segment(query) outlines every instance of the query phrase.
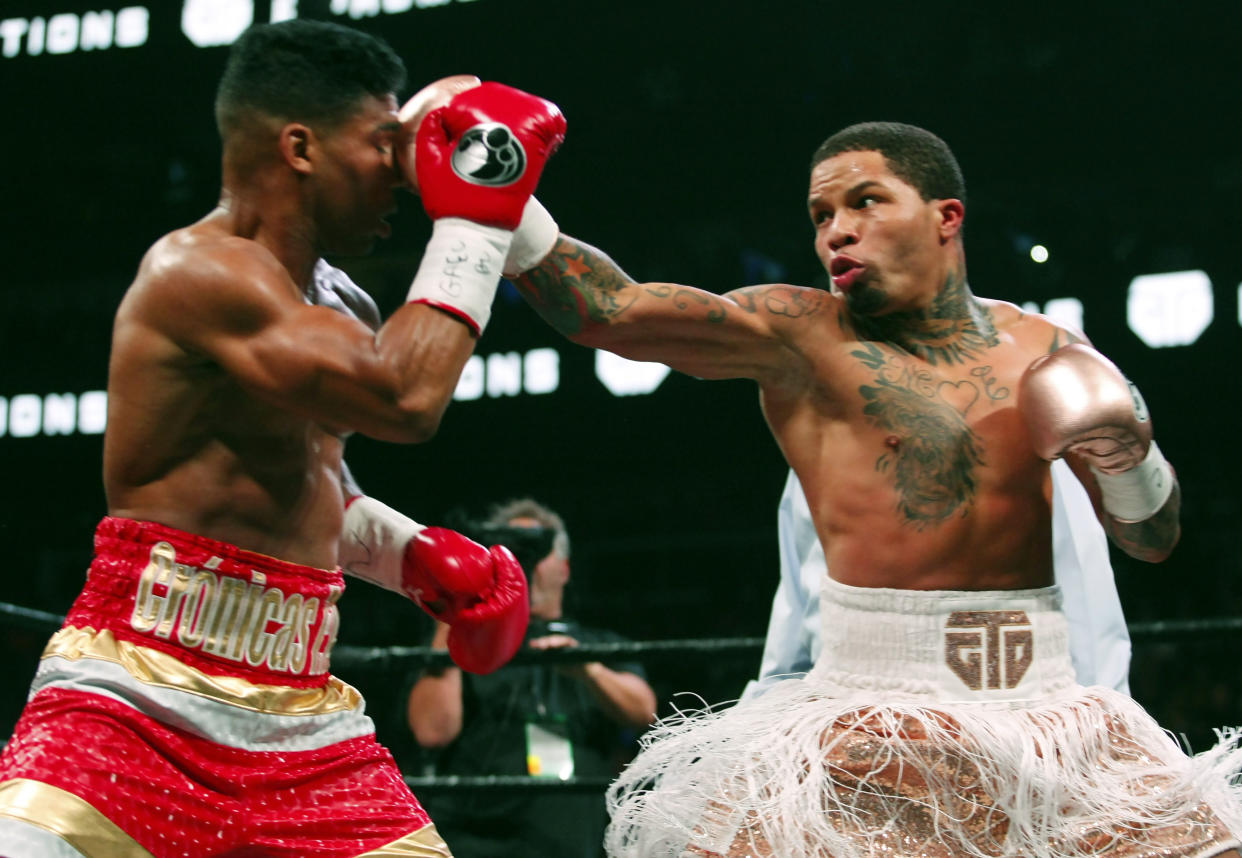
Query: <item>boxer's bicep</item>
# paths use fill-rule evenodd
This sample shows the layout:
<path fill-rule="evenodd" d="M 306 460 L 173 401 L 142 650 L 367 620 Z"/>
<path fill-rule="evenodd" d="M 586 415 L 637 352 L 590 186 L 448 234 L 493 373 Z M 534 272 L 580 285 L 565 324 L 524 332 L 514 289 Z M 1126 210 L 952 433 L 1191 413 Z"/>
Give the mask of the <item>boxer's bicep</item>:
<path fill-rule="evenodd" d="M 437 428 L 474 341 L 460 321 L 428 306 L 407 306 L 399 311 L 395 320 L 375 335 L 363 324 L 327 308 L 300 307 L 245 337 L 223 338 L 215 350 L 231 373 L 256 394 L 338 431 L 356 431 L 381 439 L 402 442 L 427 440 Z"/>
<path fill-rule="evenodd" d="M 196 270 L 193 284 L 180 283 L 157 310 L 158 324 L 184 351 L 202 356 L 219 367 L 255 397 L 337 431 L 354 431 L 394 441 L 422 440 L 433 434 L 457 379 L 439 379 L 439 358 L 420 364 L 417 356 L 445 348 L 456 363 L 465 363 L 445 339 L 471 340 L 461 324 L 428 307 L 412 315 L 435 317 L 423 330 L 406 330 L 406 336 L 390 338 L 388 349 L 381 348 L 380 337 L 363 323 L 333 309 L 309 305 L 299 298 L 286 281 L 269 275 L 263 268 L 241 264 L 215 275 L 209 270 Z M 426 342 L 412 342 L 408 339 L 422 334 Z"/>

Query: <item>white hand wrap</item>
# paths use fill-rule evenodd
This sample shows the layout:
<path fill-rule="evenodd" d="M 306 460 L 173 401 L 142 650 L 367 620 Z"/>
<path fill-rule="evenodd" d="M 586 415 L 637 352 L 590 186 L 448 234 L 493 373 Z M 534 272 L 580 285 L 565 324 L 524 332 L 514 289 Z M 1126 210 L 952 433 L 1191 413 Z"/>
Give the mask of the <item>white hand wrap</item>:
<path fill-rule="evenodd" d="M 513 235 L 513 240 L 504 263 L 503 274 L 507 277 L 514 277 L 538 265 L 554 247 L 559 236 L 559 227 L 552 217 L 537 199 L 531 196 L 525 205 L 521 220 Z"/>
<path fill-rule="evenodd" d="M 1092 467 L 1100 488 L 1103 507 L 1117 520 L 1124 523 L 1137 523 L 1150 518 L 1164 506 L 1173 491 L 1174 477 L 1171 468 L 1153 440 L 1143 461 L 1130 470 L 1114 474 L 1104 473 Z"/>
<path fill-rule="evenodd" d="M 361 496 L 351 502 L 346 509 L 339 549 L 338 563 L 345 573 L 362 578 L 394 592 L 402 593 L 403 566 L 406 544 L 426 527 L 372 498 Z"/>
<path fill-rule="evenodd" d="M 491 306 L 499 281 L 501 269 L 513 239 L 513 233 L 507 230 L 478 224 L 461 218 L 446 217 L 435 220 L 432 234 L 407 297 L 407 302 L 427 303 L 457 315 L 469 324 L 476 335 L 480 335 L 490 316 Z"/>

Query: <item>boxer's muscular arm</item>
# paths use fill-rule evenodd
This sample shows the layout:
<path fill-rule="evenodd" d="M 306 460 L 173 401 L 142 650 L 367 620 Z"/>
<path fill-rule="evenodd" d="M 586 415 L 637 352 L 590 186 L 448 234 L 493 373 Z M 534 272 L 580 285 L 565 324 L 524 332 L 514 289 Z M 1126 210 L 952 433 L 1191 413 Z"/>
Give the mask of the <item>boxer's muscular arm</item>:
<path fill-rule="evenodd" d="M 1087 457 L 1067 449 L 1063 456 L 1067 464 L 1086 490 L 1097 516 L 1110 540 L 1128 555 L 1149 562 L 1161 562 L 1169 556 L 1180 538 L 1180 488 L 1175 475 L 1170 471 L 1173 482 L 1171 493 L 1159 510 L 1145 520 L 1132 522 L 1120 520 L 1105 508 L 1098 477 L 1092 470 Z M 1048 353 L 1053 354 L 1065 346 L 1079 343 L 1091 346 L 1089 339 L 1081 332 L 1062 325 L 1054 325 L 1055 331 Z"/>
<path fill-rule="evenodd" d="M 605 349 L 634 360 L 662 362 L 688 374 L 704 378 L 750 377 L 765 383 L 789 384 L 793 379 L 806 379 L 806 360 L 796 351 L 786 326 L 806 324 L 822 313 L 831 298 L 825 292 L 784 285 L 754 286 L 719 295 L 692 287 L 667 283 L 637 283 L 599 250 L 563 235 L 542 263 L 514 281 L 527 301 L 557 330 L 579 344 Z"/>
<path fill-rule="evenodd" d="M 1083 457 L 1071 452 L 1065 457 L 1067 464 L 1086 489 L 1097 516 L 1110 540 L 1128 555 L 1149 562 L 1160 562 L 1168 557 L 1180 538 L 1180 488 L 1175 475 L 1172 492 L 1163 507 L 1149 519 L 1139 522 L 1121 522 L 1104 509 L 1098 481 Z M 1050 352 L 1063 346 L 1078 342 L 1093 345 L 1082 332 L 1067 328 L 1055 335 Z"/>
<path fill-rule="evenodd" d="M 1096 513 L 1110 541 L 1131 557 L 1149 562 L 1161 562 L 1169 556 L 1180 538 L 1180 508 L 1181 492 L 1175 476 L 1171 494 L 1161 509 L 1150 518 L 1139 522 L 1121 522 L 1103 508 L 1098 481 L 1083 458 L 1073 453 L 1068 453 L 1065 457 L 1067 463 L 1086 489 Z"/>
<path fill-rule="evenodd" d="M 388 441 L 417 442 L 433 436 L 476 339 L 458 318 L 426 305 L 404 305 L 375 333 L 362 323 L 332 309 L 307 305 L 282 267 L 253 242 L 231 237 L 204 244 L 156 249 L 140 274 L 141 296 L 136 309 L 145 321 L 185 351 L 212 360 L 257 397 L 321 424 L 337 433 L 353 430 Z"/>

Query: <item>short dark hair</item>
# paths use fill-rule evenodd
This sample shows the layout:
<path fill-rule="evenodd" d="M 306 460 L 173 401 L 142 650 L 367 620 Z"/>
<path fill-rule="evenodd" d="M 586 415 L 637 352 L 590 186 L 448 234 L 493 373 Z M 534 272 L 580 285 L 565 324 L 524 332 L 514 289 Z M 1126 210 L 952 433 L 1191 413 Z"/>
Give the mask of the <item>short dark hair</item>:
<path fill-rule="evenodd" d="M 959 165 L 949 146 L 938 136 L 922 128 L 908 124 L 891 122 L 866 122 L 850 126 L 832 135 L 815 151 L 811 164 L 812 171 L 822 161 L 846 151 L 876 151 L 882 154 L 890 171 L 916 189 L 924 200 L 943 199 L 960 199 L 965 205 L 966 197 L 965 182 Z"/>
<path fill-rule="evenodd" d="M 381 98 L 406 86 L 405 64 L 386 42 L 363 32 L 329 22 L 297 19 L 250 27 L 232 46 L 217 92 L 215 106 L 217 128 L 223 138 L 244 124 L 248 116 L 261 115 L 331 126 L 350 118 L 367 94 Z"/>

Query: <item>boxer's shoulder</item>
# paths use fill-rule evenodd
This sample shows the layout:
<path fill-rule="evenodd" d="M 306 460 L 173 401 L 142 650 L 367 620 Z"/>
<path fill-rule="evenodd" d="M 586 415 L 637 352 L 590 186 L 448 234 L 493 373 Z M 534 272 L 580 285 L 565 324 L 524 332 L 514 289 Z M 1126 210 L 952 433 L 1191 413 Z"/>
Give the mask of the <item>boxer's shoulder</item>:
<path fill-rule="evenodd" d="M 171 302 L 183 309 L 255 300 L 264 294 L 288 300 L 296 296 L 297 290 L 287 270 L 271 252 L 254 240 L 195 225 L 171 232 L 155 242 L 143 257 L 137 276 L 127 297 L 131 303 L 139 304 Z"/>
<path fill-rule="evenodd" d="M 979 299 L 991 315 L 998 333 L 1009 336 L 1019 346 L 1038 354 L 1049 353 L 1071 343 L 1090 343 L 1084 333 L 1076 327 L 1064 321 L 1036 312 L 1029 312 L 1014 304 L 1003 301 L 988 299 Z"/>

